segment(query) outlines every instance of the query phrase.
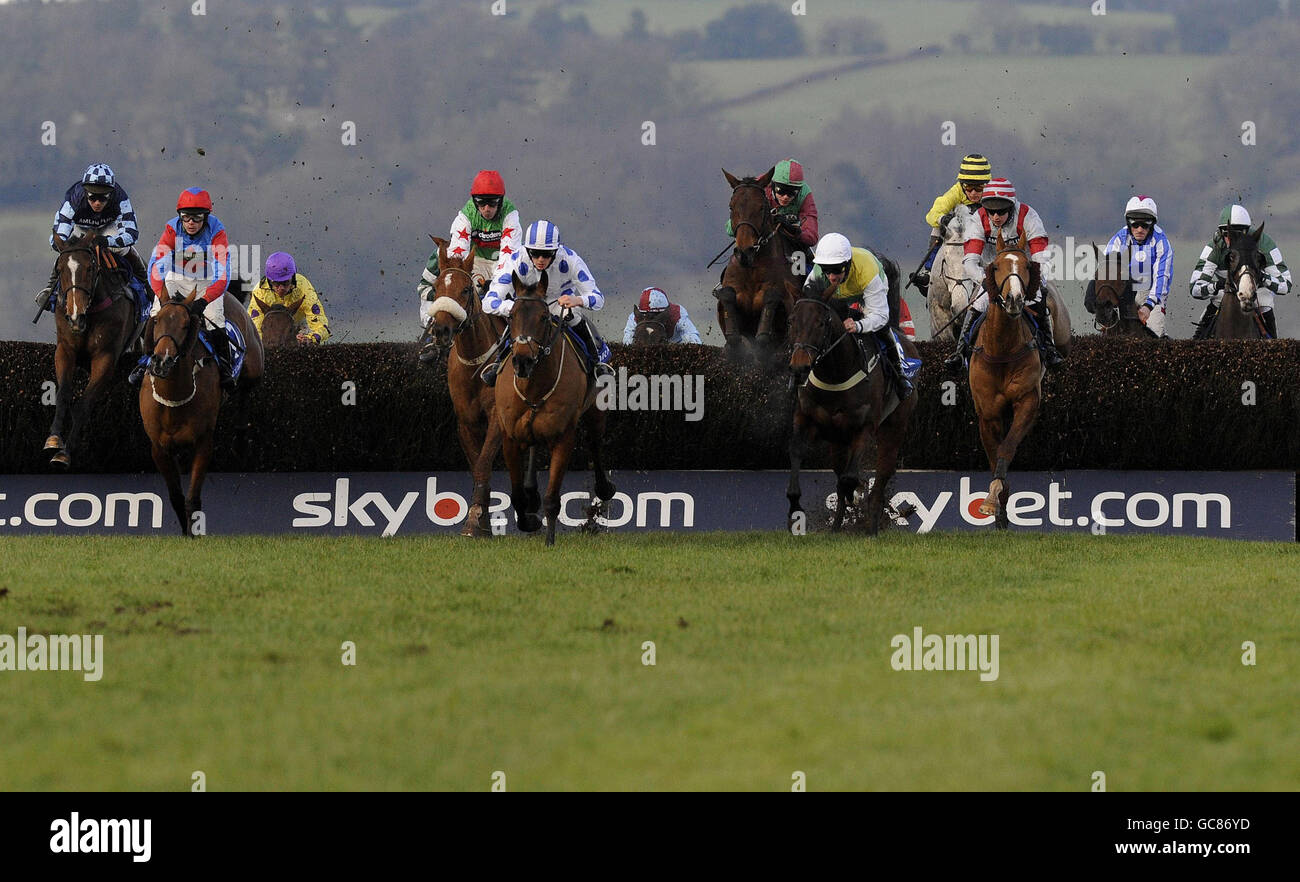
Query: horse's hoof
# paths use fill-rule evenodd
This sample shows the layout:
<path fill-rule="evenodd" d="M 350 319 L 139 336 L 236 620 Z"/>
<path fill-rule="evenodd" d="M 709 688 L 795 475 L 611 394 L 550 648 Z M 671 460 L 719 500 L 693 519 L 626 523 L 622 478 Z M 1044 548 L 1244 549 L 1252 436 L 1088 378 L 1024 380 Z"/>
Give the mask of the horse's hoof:
<path fill-rule="evenodd" d="M 516 524 L 519 530 L 526 533 L 534 533 L 541 529 L 542 525 L 541 518 L 534 514 L 528 514 L 516 518 Z"/>
<path fill-rule="evenodd" d="M 603 502 L 609 501 L 616 494 L 616 487 L 611 481 L 603 487 L 598 485 L 596 488 L 596 497 Z"/>
<path fill-rule="evenodd" d="M 43 449 L 46 451 L 61 451 L 64 445 L 61 438 L 56 435 L 52 435 L 47 438 Z"/>
<path fill-rule="evenodd" d="M 468 520 L 460 532 L 461 536 L 473 538 L 480 538 L 490 534 L 488 530 L 484 529 L 480 523 L 476 520 Z"/>
<path fill-rule="evenodd" d="M 996 516 L 999 512 L 999 505 L 995 502 L 991 502 L 987 499 L 980 505 L 979 510 L 980 514 L 987 517 L 992 516 Z"/>
<path fill-rule="evenodd" d="M 66 470 L 70 469 L 71 463 L 70 457 L 66 450 L 60 450 L 50 459 L 50 464 L 61 470 Z"/>

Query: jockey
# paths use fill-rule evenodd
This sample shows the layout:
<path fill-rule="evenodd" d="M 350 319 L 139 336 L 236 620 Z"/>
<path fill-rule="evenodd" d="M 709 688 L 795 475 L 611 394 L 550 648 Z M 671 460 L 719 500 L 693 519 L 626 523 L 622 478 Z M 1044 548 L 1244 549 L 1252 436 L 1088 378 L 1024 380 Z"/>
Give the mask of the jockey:
<path fill-rule="evenodd" d="M 496 277 L 483 297 L 482 304 L 486 313 L 508 318 L 514 305 L 513 274 L 526 284 L 536 284 L 544 270 L 548 277 L 548 292 L 558 292 L 558 298 L 550 305 L 551 313 L 564 318 L 588 348 L 589 357 L 587 365 L 588 375 L 598 378 L 613 373 L 609 365 L 610 351 L 593 326 L 577 308 L 600 310 L 605 300 L 585 262 L 576 252 L 561 243 L 559 229 L 547 220 L 539 220 L 529 226 L 524 237 L 524 251 L 503 258 Z M 497 374 L 509 351 L 509 346 L 501 345 L 498 359 L 483 370 L 482 378 L 488 386 L 494 386 Z M 508 329 L 502 341 L 508 338 Z"/>
<path fill-rule="evenodd" d="M 229 278 L 228 236 L 220 220 L 211 214 L 213 205 L 208 191 L 192 186 L 181 193 L 177 203 L 178 216 L 169 220 L 153 252 L 149 268 L 149 281 L 155 296 L 150 313 L 150 323 L 161 307 L 164 298 L 176 293 L 187 294 L 197 284 L 203 283 L 196 304 L 203 304 L 202 313 L 208 324 L 208 341 L 216 355 L 223 389 L 234 389 L 235 379 L 229 372 L 230 354 L 226 329 L 223 300 Z M 147 352 L 128 378 L 131 383 L 138 386 L 143 378 L 150 357 Z"/>
<path fill-rule="evenodd" d="M 668 343 L 688 343 L 701 344 L 701 338 L 686 309 L 679 305 L 671 303 L 663 290 L 657 287 L 650 287 L 643 290 L 636 309 L 630 314 L 624 330 L 623 339 L 624 345 L 630 345 L 633 341 L 638 320 L 648 314 L 658 314 L 667 311 Z"/>
<path fill-rule="evenodd" d="M 814 269 L 804 281 L 803 294 L 825 300 L 829 291 L 830 299 L 862 304 L 863 319 L 845 318 L 844 329 L 855 334 L 873 334 L 882 344 L 899 390 L 900 399 L 906 399 L 912 392 L 912 386 L 903 369 L 903 354 L 899 337 L 889 325 L 888 279 L 881 263 L 868 249 L 851 247 L 849 240 L 840 233 L 830 233 L 819 240 L 814 257 Z"/>
<path fill-rule="evenodd" d="M 269 308 L 279 305 L 287 308 L 301 301 L 293 318 L 296 325 L 304 321 L 307 327 L 296 334 L 299 343 L 310 345 L 323 343 L 330 335 L 328 321 L 317 293 L 308 279 L 298 272 L 293 257 L 286 252 L 275 252 L 269 256 L 265 264 L 265 276 L 252 294 L 255 299 L 250 306 L 249 314 L 260 336 L 264 315 L 258 305 L 258 300 Z"/>
<path fill-rule="evenodd" d="M 1046 365 L 1050 370 L 1064 363 L 1054 344 L 1047 292 L 1056 290 L 1050 279 L 1050 259 L 1047 233 L 1041 218 L 1033 208 L 1017 199 L 1014 187 L 1007 178 L 994 178 L 983 188 L 979 209 L 967 217 L 964 263 L 969 306 L 958 341 L 957 351 L 943 363 L 949 371 L 960 371 L 973 346 L 969 332 L 977 316 L 982 314 L 988 306 L 988 294 L 983 289 L 985 267 L 995 258 L 997 237 L 1000 232 L 1006 245 L 1024 246 L 1031 259 L 1038 263 L 1042 272 L 1039 288 L 1026 303 L 1031 308 L 1041 307 L 1042 317 L 1039 322 L 1039 342 Z"/>
<path fill-rule="evenodd" d="M 962 225 L 954 229 L 964 229 L 965 216 L 974 210 L 970 207 L 977 205 L 984 185 L 991 180 L 991 166 L 989 160 L 979 153 L 965 155 L 961 163 L 955 184 L 935 199 L 925 219 L 930 228 L 930 236 L 927 256 L 920 270 L 912 279 L 925 296 L 930 282 L 930 271 L 943 239 L 942 227 L 946 218 L 953 215 L 959 215 L 955 220 Z"/>
<path fill-rule="evenodd" d="M 114 172 L 108 165 L 99 163 L 88 166 L 79 182 L 75 183 L 66 191 L 64 201 L 56 215 L 50 243 L 54 248 L 54 235 L 65 240 L 75 235 L 80 236 L 92 235 L 103 239 L 110 252 L 123 258 L 132 276 L 140 281 L 142 290 L 147 280 L 147 268 L 134 248 L 139 235 L 135 214 L 129 196 L 115 178 Z M 37 297 L 38 302 L 48 300 L 57 282 L 57 269 L 51 272 L 48 285 Z M 141 313 L 144 307 L 142 302 L 139 306 Z"/>
<path fill-rule="evenodd" d="M 1250 215 L 1242 205 L 1228 205 L 1222 210 L 1216 235 L 1204 248 L 1194 268 L 1190 285 L 1191 296 L 1196 299 L 1209 299 L 1192 339 L 1205 339 L 1222 300 L 1227 271 L 1224 265 L 1231 236 L 1247 234 L 1251 225 Z M 1291 289 L 1291 275 L 1280 251 L 1268 234 L 1260 233 L 1259 250 L 1263 259 L 1262 283 L 1257 292 L 1257 310 L 1271 337 L 1276 338 L 1276 321 L 1273 309 L 1274 295 L 1286 295 Z"/>
<path fill-rule="evenodd" d="M 771 181 L 765 191 L 771 214 L 783 238 L 797 251 L 804 251 L 809 257 L 818 239 L 818 218 L 817 209 L 810 189 L 806 182 L 802 165 L 795 159 L 786 159 L 776 164 Z M 734 238 L 735 233 L 730 218 L 726 225 L 726 235 Z M 713 292 L 717 297 L 723 284 L 721 280 Z M 725 276 L 726 265 L 721 275 Z"/>
<path fill-rule="evenodd" d="M 460 259 L 472 250 L 474 257 L 474 275 L 479 295 L 494 276 L 500 261 L 520 252 L 520 219 L 514 204 L 505 198 L 505 186 L 502 176 L 495 170 L 482 170 L 474 178 L 469 199 L 453 220 L 449 236 L 448 256 Z M 417 288 L 420 301 L 420 319 L 422 327 L 427 327 L 432 318 L 432 302 L 435 298 L 434 289 L 439 269 L 439 251 L 435 248 L 428 261 Z"/>
<path fill-rule="evenodd" d="M 1102 254 L 1118 253 L 1131 248 L 1130 265 L 1126 269 L 1134 287 L 1134 302 L 1140 304 L 1137 315 L 1151 334 L 1158 338 L 1165 337 L 1166 309 L 1173 269 L 1173 248 L 1162 228 L 1157 223 L 1157 205 L 1150 196 L 1134 196 L 1128 200 L 1125 210 L 1126 226 L 1112 236 Z M 1085 307 L 1091 314 L 1095 308 L 1095 281 L 1089 281 L 1085 293 Z"/>

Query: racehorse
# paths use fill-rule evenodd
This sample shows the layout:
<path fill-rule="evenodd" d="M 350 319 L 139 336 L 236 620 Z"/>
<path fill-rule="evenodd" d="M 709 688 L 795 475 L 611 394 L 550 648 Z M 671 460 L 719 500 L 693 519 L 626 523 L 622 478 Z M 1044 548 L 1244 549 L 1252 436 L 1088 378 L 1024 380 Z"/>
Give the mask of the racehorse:
<path fill-rule="evenodd" d="M 732 195 L 729 203 L 731 226 L 735 236 L 733 254 L 724 271 L 718 297 L 717 318 L 725 336 L 728 358 L 738 358 L 744 338 L 751 338 L 761 351 L 784 343 L 788 316 L 802 284 L 802 278 L 794 274 L 791 256 L 797 251 L 781 233 L 769 209 L 766 191 L 776 169 L 771 169 L 760 177 L 738 179 L 723 168 L 723 173 L 732 188 Z"/>
<path fill-rule="evenodd" d="M 144 344 L 150 355 L 148 371 L 139 391 L 139 406 L 144 428 L 151 441 L 151 455 L 166 484 L 172 506 L 180 522 L 182 536 L 202 535 L 207 529 L 197 530 L 195 514 L 202 511 L 201 492 L 210 461 L 221 398 L 218 368 L 214 359 L 199 347 L 199 330 L 203 323 L 201 301 L 197 284 L 186 297 L 175 294 L 159 308 Z M 240 376 L 239 409 L 246 414 L 246 395 L 263 373 L 262 347 L 244 307 L 231 295 L 225 294 L 224 307 L 226 318 L 238 326 L 248 346 Z M 192 454 L 189 495 L 182 494 L 176 457 L 187 452 Z M 224 328 L 211 333 L 225 333 Z"/>
<path fill-rule="evenodd" d="M 439 250 L 439 275 L 436 281 L 430 334 L 435 345 L 442 350 L 450 350 L 447 366 L 448 387 L 456 415 L 459 439 L 473 476 L 474 488 L 469 513 L 461 533 L 466 536 L 482 536 L 488 534 L 487 513 L 489 508 L 492 463 L 501 445 L 501 424 L 493 417 L 497 393 L 480 380 L 479 375 L 484 366 L 496 357 L 506 325 L 505 319 L 483 313 L 473 274 L 474 256 L 472 252 L 459 260 L 447 256 L 448 240 L 431 236 Z"/>
<path fill-rule="evenodd" d="M 642 310 L 633 308 L 636 319 L 632 345 L 653 345 L 667 343 L 671 336 L 668 324 L 668 309 L 642 312 Z"/>
<path fill-rule="evenodd" d="M 511 497 L 519 530 L 533 533 L 542 526 L 536 513 L 541 505 L 546 516 L 546 545 L 553 545 L 560 507 L 561 488 L 575 442 L 578 424 L 582 422 L 590 438 L 596 495 L 603 502 L 611 498 L 616 490 L 601 464 L 600 448 L 605 428 L 605 411 L 594 406 L 597 390 L 595 382 L 589 382 L 582 358 L 559 321 L 550 314 L 546 293 L 547 276 L 543 271 L 537 284 L 527 286 L 515 275 L 512 280 L 516 296 L 508 323 L 513 355 L 501 369 L 495 385 L 495 412 L 502 430 L 505 459 L 511 475 Z M 539 500 L 536 483 L 535 458 L 537 444 L 549 444 L 551 451 L 548 489 L 544 500 Z M 526 471 L 522 460 L 525 450 L 529 451 Z"/>
<path fill-rule="evenodd" d="M 955 342 L 961 328 L 961 321 L 956 318 L 968 304 L 967 292 L 963 282 L 966 273 L 963 267 L 964 245 L 964 226 L 965 208 L 960 209 L 942 220 L 940 231 L 943 240 L 932 266 L 926 303 L 930 318 L 932 339 Z"/>
<path fill-rule="evenodd" d="M 299 341 L 295 332 L 296 326 L 295 319 L 306 295 L 288 306 L 282 304 L 268 305 L 253 294 L 252 301 L 263 316 L 260 333 L 263 347 L 269 349 L 297 346 Z"/>
<path fill-rule="evenodd" d="M 64 240 L 56 235 L 58 286 L 55 314 L 57 341 L 55 354 L 56 410 L 44 447 L 51 457 L 51 464 L 65 469 L 71 466 L 70 452 L 82 434 L 89 411 L 103 395 L 114 377 L 119 359 L 136 338 L 137 325 L 135 308 L 127 291 L 112 280 L 111 268 L 117 265 L 118 257 L 91 237 Z M 79 401 L 73 406 L 73 380 L 78 364 L 89 369 L 90 379 Z"/>
<path fill-rule="evenodd" d="M 875 435 L 877 450 L 874 482 L 867 501 L 866 520 L 868 534 L 877 534 L 885 507 L 887 485 L 895 473 L 903 437 L 917 401 L 915 391 L 900 403 L 884 372 L 884 358 L 870 342 L 871 358 L 864 367 L 855 335 L 843 329 L 848 307 L 841 301 L 805 295 L 797 300 L 791 314 L 790 338 L 794 345 L 789 365 L 798 388 L 790 450 L 791 474 L 787 492 L 790 526 L 801 513 L 799 473 L 802 461 L 811 444 L 820 438 L 830 445 L 832 467 L 837 475 L 838 504 L 831 530 L 841 529 L 848 503 L 860 487 L 860 473 L 868 436 Z M 903 339 L 904 353 L 916 358 L 915 345 Z M 897 291 L 897 272 L 891 278 L 891 286 Z"/>
<path fill-rule="evenodd" d="M 1243 235 L 1233 235 L 1225 257 L 1226 276 L 1221 304 L 1216 317 L 1212 337 L 1218 339 L 1262 339 L 1265 335 L 1257 308 L 1257 293 L 1262 284 L 1262 256 L 1259 250 L 1259 243 L 1264 224 L 1262 222 L 1258 228 Z"/>
<path fill-rule="evenodd" d="M 1006 508 L 1010 493 L 1007 471 L 1018 447 L 1035 422 L 1041 402 L 1041 385 L 1046 369 L 1024 312 L 1026 301 L 1042 283 L 1040 266 L 1021 248 L 1006 246 L 999 230 L 996 256 L 986 269 L 984 288 L 991 302 L 979 330 L 969 367 L 969 382 L 983 443 L 993 477 L 987 496 L 980 506 L 981 514 L 994 516 L 997 529 L 1008 528 Z M 1010 428 L 1004 425 L 1010 417 Z"/>
<path fill-rule="evenodd" d="M 1093 298 L 1094 326 L 1104 336 L 1126 336 L 1153 337 L 1139 317 L 1132 280 L 1129 273 L 1130 253 L 1128 249 L 1103 255 L 1094 242 L 1092 245 L 1096 262 L 1093 284 Z"/>

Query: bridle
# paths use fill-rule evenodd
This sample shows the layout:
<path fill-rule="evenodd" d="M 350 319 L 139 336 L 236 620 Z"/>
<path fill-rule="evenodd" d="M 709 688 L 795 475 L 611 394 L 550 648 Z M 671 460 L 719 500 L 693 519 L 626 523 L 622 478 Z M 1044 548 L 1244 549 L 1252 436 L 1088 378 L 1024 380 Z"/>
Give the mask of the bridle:
<path fill-rule="evenodd" d="M 815 372 L 817 366 L 823 358 L 838 346 L 851 332 L 843 329 L 842 324 L 843 320 L 832 306 L 825 300 L 815 297 L 800 297 L 796 301 L 793 309 L 796 310 L 806 304 L 814 304 L 823 310 L 819 327 L 824 332 L 820 342 L 824 343 L 834 334 L 834 328 L 838 327 L 841 332 L 832 342 L 823 346 L 818 346 L 802 341 L 793 342 L 794 351 L 808 351 L 811 362 L 810 373 Z M 793 324 L 793 310 L 792 311 L 791 320 Z"/>
<path fill-rule="evenodd" d="M 546 308 L 546 336 L 544 340 L 539 340 L 527 335 L 513 338 L 513 344 L 523 344 L 531 348 L 534 361 L 534 372 L 550 356 L 555 347 L 557 336 L 562 348 L 566 343 L 560 323 L 564 319 L 553 316 L 549 311 L 550 306 L 557 301 L 550 301 L 543 297 L 528 295 L 515 297 L 516 310 L 520 302 L 534 302 L 543 304 Z M 561 350 L 560 367 L 557 371 L 555 380 L 550 389 L 536 402 L 530 400 L 518 386 L 519 377 L 516 371 L 513 378 L 514 390 L 519 397 L 535 414 L 556 390 L 563 375 L 564 357 Z"/>
<path fill-rule="evenodd" d="M 447 267 L 446 273 L 460 273 L 466 277 L 469 284 L 467 289 L 469 293 L 465 318 L 459 321 L 452 330 L 452 340 L 464 330 L 469 327 L 477 316 L 480 305 L 477 303 L 478 299 L 475 295 L 475 282 L 471 273 L 461 267 Z M 434 342 L 440 348 L 444 348 L 443 346 Z M 448 347 L 452 344 L 448 343 Z"/>
<path fill-rule="evenodd" d="M 734 249 L 741 259 L 741 264 L 749 267 L 778 230 L 772 222 L 770 212 L 764 211 L 761 227 L 748 220 L 733 222 L 733 235 L 738 232 L 742 226 L 748 226 L 758 238 L 755 244 L 747 249 L 742 249 L 737 245 Z M 759 191 L 765 207 L 767 203 L 766 188 L 755 181 L 747 179 L 741 181 L 733 187 L 733 202 L 736 193 L 743 189 L 754 189 Z"/>
<path fill-rule="evenodd" d="M 99 262 L 97 250 L 94 246 L 77 245 L 60 250 L 59 262 L 65 268 L 64 256 L 76 253 L 86 253 L 90 255 L 90 287 L 72 284 L 68 285 L 66 289 L 61 286 L 58 297 L 58 307 L 66 312 L 66 305 L 68 296 L 72 291 L 79 290 L 85 292 L 87 299 L 86 310 L 88 314 L 94 302 L 94 290 L 98 287 L 99 277 Z"/>
<path fill-rule="evenodd" d="M 170 340 L 177 352 L 173 365 L 191 356 L 198 339 L 201 319 L 190 312 L 187 304 L 180 300 L 172 299 L 160 308 L 159 316 L 163 309 L 179 307 L 187 313 L 188 328 L 184 342 L 177 341 L 171 334 L 165 334 L 154 340 L 154 350 L 162 340 Z M 190 377 L 191 389 L 187 397 L 179 400 L 172 400 L 160 396 L 156 389 L 155 378 L 167 379 L 171 373 L 171 367 L 164 373 L 159 373 L 153 366 L 151 353 L 151 362 L 149 368 L 149 379 L 151 394 L 155 401 L 164 406 L 172 408 L 183 406 L 193 400 L 197 393 L 196 377 L 202 365 L 202 360 L 194 360 Z"/>
<path fill-rule="evenodd" d="M 989 290 L 990 299 L 1004 310 L 1010 312 L 1007 308 L 1005 290 L 1011 278 L 1019 278 L 1026 301 L 1030 295 L 1029 287 L 1028 266 L 1029 260 L 1028 255 L 1021 251 L 1015 251 L 1001 252 L 998 257 L 1002 254 L 1014 253 L 1023 256 L 1027 268 L 1023 274 L 1018 270 L 1010 270 L 1007 274 L 997 285 L 996 289 Z"/>
<path fill-rule="evenodd" d="M 1239 296 L 1240 281 L 1242 276 L 1249 275 L 1254 283 L 1256 290 L 1256 296 L 1252 299 L 1257 299 L 1259 290 L 1262 285 L 1262 277 L 1259 269 L 1255 264 L 1254 257 L 1258 256 L 1259 252 L 1257 248 L 1251 255 L 1251 259 L 1247 259 L 1244 250 L 1230 246 L 1229 251 L 1229 261 L 1232 255 L 1237 255 L 1240 263 L 1236 270 L 1227 272 L 1224 285 L 1225 292 L 1235 297 Z"/>

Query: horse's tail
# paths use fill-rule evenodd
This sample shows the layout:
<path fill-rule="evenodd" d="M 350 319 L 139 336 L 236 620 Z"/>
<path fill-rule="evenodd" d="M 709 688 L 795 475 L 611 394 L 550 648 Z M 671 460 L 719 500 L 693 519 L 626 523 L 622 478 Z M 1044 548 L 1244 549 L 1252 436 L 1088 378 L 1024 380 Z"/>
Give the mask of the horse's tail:
<path fill-rule="evenodd" d="M 900 330 L 901 297 L 900 280 L 900 271 L 896 262 L 886 257 L 880 257 L 879 259 L 885 271 L 888 284 L 889 325 L 896 330 Z"/>

